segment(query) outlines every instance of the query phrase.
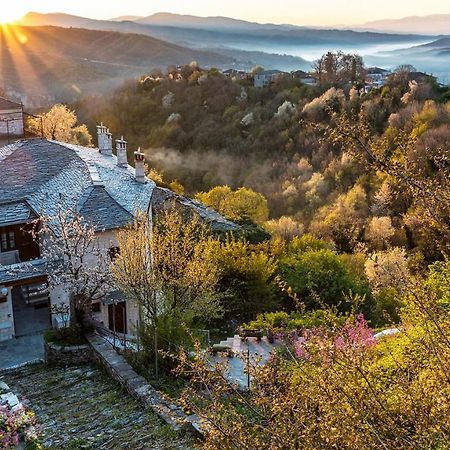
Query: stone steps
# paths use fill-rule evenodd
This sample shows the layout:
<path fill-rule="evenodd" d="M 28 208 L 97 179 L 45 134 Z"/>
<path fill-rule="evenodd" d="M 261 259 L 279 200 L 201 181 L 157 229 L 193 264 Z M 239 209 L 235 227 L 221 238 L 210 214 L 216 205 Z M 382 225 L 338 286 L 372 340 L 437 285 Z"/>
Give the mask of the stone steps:
<path fill-rule="evenodd" d="M 41 364 L 22 368 L 16 371 L 4 373 L 0 377 L 17 393 L 28 400 L 30 408 L 36 413 L 38 420 L 43 428 L 43 440 L 44 448 L 59 449 L 119 449 L 140 450 L 147 449 L 190 448 L 190 440 L 182 437 L 161 421 L 152 410 L 147 409 L 123 390 L 118 384 L 114 382 L 101 370 L 93 365 L 86 365 L 64 369 L 47 367 Z"/>

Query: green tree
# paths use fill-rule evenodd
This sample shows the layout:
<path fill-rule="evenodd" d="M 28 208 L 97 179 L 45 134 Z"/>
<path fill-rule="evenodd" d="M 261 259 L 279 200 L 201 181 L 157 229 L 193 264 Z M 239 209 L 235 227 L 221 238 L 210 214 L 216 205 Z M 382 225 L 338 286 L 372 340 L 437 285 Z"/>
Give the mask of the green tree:
<path fill-rule="evenodd" d="M 274 282 L 277 268 L 276 258 L 272 255 L 268 244 L 251 245 L 247 242 L 233 238 L 229 238 L 224 242 L 219 244 L 216 251 L 217 259 L 221 269 L 220 278 L 220 285 L 224 295 L 223 301 L 227 316 L 247 320 L 255 317 L 257 313 L 275 310 L 279 305 L 279 299 L 277 295 L 277 288 Z"/>
<path fill-rule="evenodd" d="M 191 383 L 182 396 L 189 407 L 207 422 L 205 445 L 208 449 L 248 449 L 263 448 L 292 450 L 302 448 L 317 450 L 328 449 L 359 450 L 430 448 L 448 449 L 450 430 L 450 362 L 450 320 L 448 312 L 448 290 L 449 264 L 430 268 L 429 278 L 413 283 L 405 299 L 407 306 L 402 312 L 402 324 L 397 334 L 376 339 L 363 317 L 350 315 L 342 320 L 328 312 L 324 322 L 280 314 L 260 318 L 257 324 L 279 326 L 288 321 L 298 321 L 300 328 L 309 327 L 301 336 L 279 341 L 277 356 L 266 364 L 248 364 L 252 377 L 251 390 L 244 394 L 230 384 L 220 368 L 212 370 L 209 362 L 198 351 L 196 359 L 181 353 L 178 374 L 189 375 Z"/>
<path fill-rule="evenodd" d="M 301 301 L 309 308 L 316 308 L 324 305 L 337 306 L 342 310 L 350 309 L 350 305 L 346 303 L 350 294 L 370 297 L 370 290 L 358 278 L 354 277 L 341 259 L 334 251 L 326 249 L 308 250 L 296 254 L 292 253 L 280 260 L 280 270 L 282 278 L 293 290 Z"/>
<path fill-rule="evenodd" d="M 112 266 L 112 272 L 117 286 L 132 300 L 137 302 L 140 306 L 145 324 L 156 325 L 161 317 L 172 316 L 182 317 L 188 320 L 197 318 L 210 319 L 220 317 L 222 310 L 217 289 L 219 278 L 219 270 L 214 254 L 215 242 L 208 230 L 196 215 L 186 220 L 182 212 L 175 208 L 171 208 L 162 212 L 151 229 L 145 216 L 140 217 L 132 226 L 117 232 L 120 253 Z"/>

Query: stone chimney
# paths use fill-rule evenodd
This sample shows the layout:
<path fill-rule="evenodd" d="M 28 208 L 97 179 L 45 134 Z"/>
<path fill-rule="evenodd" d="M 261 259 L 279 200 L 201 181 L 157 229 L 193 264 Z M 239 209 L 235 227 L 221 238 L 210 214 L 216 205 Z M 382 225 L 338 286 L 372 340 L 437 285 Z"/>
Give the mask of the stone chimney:
<path fill-rule="evenodd" d="M 145 183 L 146 180 L 145 175 L 144 163 L 145 161 L 145 155 L 141 152 L 139 147 L 137 152 L 134 152 L 135 166 L 135 180 L 141 183 Z"/>
<path fill-rule="evenodd" d="M 127 154 L 127 141 L 124 140 L 124 139 L 122 135 L 121 139 L 116 139 L 116 147 L 117 161 L 117 165 L 120 167 L 127 167 L 128 163 Z"/>
<path fill-rule="evenodd" d="M 112 155 L 112 135 L 109 131 L 107 127 L 105 127 L 102 122 L 101 124 L 97 126 L 98 142 L 98 146 L 100 153 L 104 154 L 105 155 Z"/>

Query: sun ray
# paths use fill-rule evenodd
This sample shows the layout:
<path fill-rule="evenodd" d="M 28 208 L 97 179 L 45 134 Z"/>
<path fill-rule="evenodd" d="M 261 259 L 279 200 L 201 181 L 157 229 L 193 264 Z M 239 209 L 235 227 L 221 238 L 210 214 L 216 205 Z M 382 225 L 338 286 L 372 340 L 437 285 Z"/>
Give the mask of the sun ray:
<path fill-rule="evenodd" d="M 42 83 L 38 73 L 34 65 L 30 62 L 30 58 L 26 51 L 26 45 L 29 39 L 27 33 L 16 27 L 11 25 L 2 25 L 2 41 L 3 45 L 2 58 L 2 65 L 8 66 L 11 73 L 9 77 L 9 83 L 18 87 L 20 92 L 29 94 L 31 86 L 34 92 L 46 94 L 46 90 Z M 8 77 L 3 78 L 8 80 Z"/>

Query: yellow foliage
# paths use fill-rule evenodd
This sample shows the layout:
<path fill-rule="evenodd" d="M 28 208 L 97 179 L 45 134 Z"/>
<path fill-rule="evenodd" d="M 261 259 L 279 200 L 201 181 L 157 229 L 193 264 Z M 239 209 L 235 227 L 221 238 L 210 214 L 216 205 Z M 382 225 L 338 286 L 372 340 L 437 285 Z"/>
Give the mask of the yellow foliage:
<path fill-rule="evenodd" d="M 120 253 L 113 263 L 112 270 L 117 285 L 132 301 L 137 301 L 146 317 L 153 323 L 161 315 L 176 312 L 193 317 L 211 318 L 220 317 L 222 309 L 216 290 L 219 279 L 219 269 L 215 255 L 216 240 L 211 237 L 206 227 L 197 216 L 186 219 L 182 213 L 175 208 L 163 211 L 151 227 L 146 216 L 139 217 L 134 224 L 123 230 L 117 231 L 117 238 L 120 249 Z"/>
<path fill-rule="evenodd" d="M 232 220 L 238 220 L 249 219 L 259 224 L 268 220 L 269 211 L 267 201 L 264 196 L 248 188 L 242 187 L 235 191 L 228 186 L 218 186 L 207 192 L 201 192 L 196 195 L 196 199 L 219 212 L 225 216 Z"/>
<path fill-rule="evenodd" d="M 77 117 L 74 112 L 68 109 L 66 105 L 58 104 L 52 107 L 47 113 L 42 114 L 36 118 L 31 118 L 29 122 L 30 129 L 37 135 L 41 135 L 41 119 L 43 132 L 45 138 L 73 144 L 87 146 L 92 146 L 92 138 L 85 124 L 77 126 Z"/>

